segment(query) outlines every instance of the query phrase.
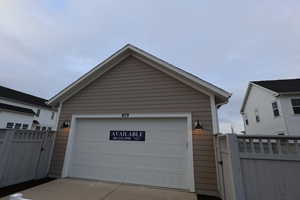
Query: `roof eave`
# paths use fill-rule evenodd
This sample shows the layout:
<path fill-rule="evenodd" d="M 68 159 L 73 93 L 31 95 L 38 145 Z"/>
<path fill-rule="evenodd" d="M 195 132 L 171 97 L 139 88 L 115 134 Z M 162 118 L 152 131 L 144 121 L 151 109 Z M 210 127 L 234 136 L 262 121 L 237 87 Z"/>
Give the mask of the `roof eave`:
<path fill-rule="evenodd" d="M 279 92 L 278 95 L 300 95 L 300 91 L 298 92 Z"/>
<path fill-rule="evenodd" d="M 249 82 L 248 85 L 245 95 L 243 99 L 242 105 L 240 111 L 241 114 L 243 114 L 246 102 L 248 98 L 250 91 L 251 88 L 253 83 L 251 82 Z"/>
<path fill-rule="evenodd" d="M 214 85 L 199 78 L 188 73 L 183 70 L 176 67 L 150 54 L 130 44 L 128 44 L 116 52 L 111 56 L 99 64 L 97 65 L 91 70 L 82 76 L 77 80 L 67 87 L 50 99 L 47 103 L 49 105 L 55 106 L 56 105 L 65 99 L 64 94 L 69 91 L 74 87 L 78 85 L 82 81 L 98 70 L 103 66 L 111 61 L 121 55 L 128 50 L 130 51 L 130 50 L 143 56 L 157 63 L 178 74 L 208 89 L 211 93 L 224 99 L 224 102 L 228 101 L 232 94 Z"/>

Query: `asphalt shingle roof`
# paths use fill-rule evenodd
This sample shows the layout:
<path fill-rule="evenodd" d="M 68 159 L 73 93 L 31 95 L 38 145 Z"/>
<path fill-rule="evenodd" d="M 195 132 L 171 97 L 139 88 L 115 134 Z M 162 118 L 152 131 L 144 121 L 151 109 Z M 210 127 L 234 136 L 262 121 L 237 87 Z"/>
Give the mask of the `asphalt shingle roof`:
<path fill-rule="evenodd" d="M 287 93 L 300 92 L 300 79 L 285 79 L 281 80 L 273 80 L 257 81 L 253 81 L 253 83 L 268 89 L 278 93 Z"/>
<path fill-rule="evenodd" d="M 17 100 L 18 101 L 27 103 L 44 107 L 51 108 L 51 106 L 47 105 L 46 102 L 48 100 L 38 97 L 25 93 L 8 88 L 1 86 L 0 87 L 0 97 L 1 97 L 9 99 Z"/>
<path fill-rule="evenodd" d="M 0 103 L 0 109 L 15 111 L 24 113 L 33 114 L 34 116 L 35 112 L 31 109 L 25 108 L 17 106 L 10 105 L 8 104 Z"/>

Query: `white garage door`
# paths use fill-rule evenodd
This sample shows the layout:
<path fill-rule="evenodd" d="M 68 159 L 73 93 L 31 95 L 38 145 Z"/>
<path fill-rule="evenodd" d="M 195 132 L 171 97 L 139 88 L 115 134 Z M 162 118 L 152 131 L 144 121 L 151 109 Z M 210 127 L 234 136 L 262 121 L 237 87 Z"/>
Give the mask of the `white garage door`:
<path fill-rule="evenodd" d="M 187 170 L 188 159 L 187 148 L 187 124 L 186 119 L 180 118 L 175 118 L 171 119 L 77 119 L 70 163 L 69 168 L 68 176 L 72 177 L 94 179 L 156 186 L 185 189 L 188 189 Z M 120 141 L 110 140 L 110 132 L 115 130 L 124 131 L 145 131 L 145 141 Z"/>

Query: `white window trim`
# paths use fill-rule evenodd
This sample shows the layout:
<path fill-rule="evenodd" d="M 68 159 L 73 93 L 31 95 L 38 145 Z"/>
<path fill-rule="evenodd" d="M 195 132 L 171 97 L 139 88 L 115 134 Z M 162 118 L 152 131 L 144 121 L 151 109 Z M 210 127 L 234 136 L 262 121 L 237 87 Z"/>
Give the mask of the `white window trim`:
<path fill-rule="evenodd" d="M 41 110 L 39 107 L 36 112 L 36 115 L 34 116 L 39 117 L 40 116 Z"/>
<path fill-rule="evenodd" d="M 53 120 L 54 120 L 55 116 L 55 112 L 53 110 L 51 113 L 50 119 Z"/>
<path fill-rule="evenodd" d="M 18 129 L 16 130 L 22 129 L 22 123 L 17 122 L 17 123 L 14 124 L 14 129 Z M 16 128 L 16 126 L 17 125 L 20 127 Z"/>
<path fill-rule="evenodd" d="M 295 113 L 293 107 L 292 103 L 292 99 L 300 99 L 300 97 L 290 97 L 289 99 L 289 103 L 291 107 L 291 114 L 294 116 L 299 116 L 300 118 L 300 114 Z"/>
<path fill-rule="evenodd" d="M 29 124 L 25 123 L 23 123 L 21 127 L 22 130 L 28 130 L 27 129 L 29 128 Z M 24 124 L 26 127 L 25 129 L 24 128 Z"/>
<path fill-rule="evenodd" d="M 194 177 L 193 153 L 192 134 L 192 117 L 191 113 L 152 113 L 150 114 L 130 114 L 129 119 L 140 118 L 186 118 L 187 120 L 187 128 L 188 150 L 187 149 L 188 156 L 187 171 L 188 179 L 188 187 L 190 191 L 191 192 L 195 192 Z M 74 140 L 74 136 L 76 131 L 75 129 L 76 125 L 76 121 L 77 119 L 88 118 L 93 118 L 104 119 L 109 118 L 118 119 L 122 118 L 122 114 L 108 114 L 106 115 L 72 115 L 71 125 L 68 139 L 66 151 L 64 161 L 62 173 L 62 178 L 68 177 L 69 173 L 70 164 L 72 155 L 72 151 Z"/>
<path fill-rule="evenodd" d="M 244 123 L 245 124 L 243 125 L 248 126 L 250 125 L 249 121 L 249 118 L 246 112 L 245 114 L 244 112 L 243 117 L 244 121 L 243 119 Z M 248 124 L 245 122 L 248 121 Z"/>
<path fill-rule="evenodd" d="M 6 128 L 9 129 L 13 129 L 15 125 L 15 123 L 13 122 L 7 122 L 6 124 Z M 12 124 L 12 127 L 8 128 L 8 126 L 7 128 L 8 124 Z"/>
<path fill-rule="evenodd" d="M 280 108 L 279 103 L 277 100 L 275 100 L 271 102 L 271 105 L 273 117 L 275 119 L 279 117 L 281 117 L 282 113 Z M 279 114 L 280 115 L 276 116 L 274 114 L 273 103 L 277 103 L 277 107 Z"/>
<path fill-rule="evenodd" d="M 254 115 L 255 119 L 254 117 L 256 123 L 261 123 L 261 117 L 260 117 L 258 109 L 255 109 L 254 111 Z M 257 116 L 259 120 L 257 122 Z"/>

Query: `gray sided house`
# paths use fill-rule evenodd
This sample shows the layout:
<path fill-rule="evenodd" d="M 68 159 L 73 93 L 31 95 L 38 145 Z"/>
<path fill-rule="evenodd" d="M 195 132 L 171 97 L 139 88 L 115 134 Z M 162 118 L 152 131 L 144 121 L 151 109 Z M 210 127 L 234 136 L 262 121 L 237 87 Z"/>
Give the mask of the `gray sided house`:
<path fill-rule="evenodd" d="M 50 175 L 58 177 L 71 177 L 113 181 L 182 189 L 194 192 L 217 195 L 217 182 L 212 135 L 218 132 L 218 122 L 217 109 L 228 101 L 231 94 L 146 52 L 131 45 L 127 45 L 49 100 L 50 105 L 59 107 L 58 133 L 50 171 Z M 193 136 L 194 125 L 198 120 L 209 133 L 201 137 Z"/>
<path fill-rule="evenodd" d="M 280 80 L 272 80 L 254 81 L 250 82 L 242 105 L 241 112 L 244 122 L 245 130 L 246 134 L 267 135 L 291 135 L 300 136 L 300 125 L 299 127 L 300 119 L 300 79 L 282 79 Z"/>

